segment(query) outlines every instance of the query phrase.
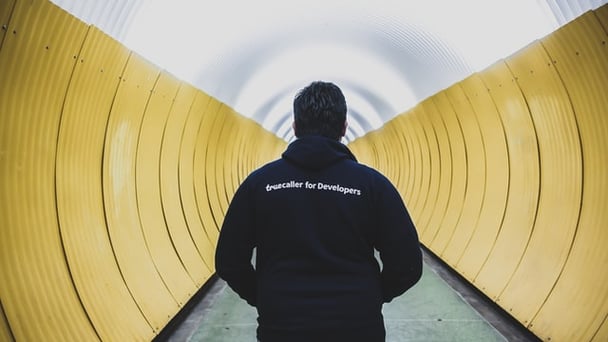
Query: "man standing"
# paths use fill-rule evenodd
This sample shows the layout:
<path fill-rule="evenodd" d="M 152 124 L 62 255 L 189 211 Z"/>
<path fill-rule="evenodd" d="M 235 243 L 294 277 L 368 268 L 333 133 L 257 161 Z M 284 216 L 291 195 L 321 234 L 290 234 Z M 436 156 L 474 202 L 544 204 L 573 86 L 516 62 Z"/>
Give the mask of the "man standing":
<path fill-rule="evenodd" d="M 385 328 L 381 311 L 383 304 L 404 293 L 420 279 L 422 272 L 422 258 L 417 232 L 399 193 L 386 177 L 375 170 L 358 163 L 348 148 L 340 142 L 346 131 L 346 101 L 340 89 L 332 83 L 313 82 L 297 94 L 293 105 L 296 140 L 289 145 L 281 158 L 262 167 L 249 175 L 235 193 L 224 220 L 216 251 L 216 272 L 241 297 L 258 310 L 258 339 L 263 342 L 280 341 L 385 341 Z M 252 263 L 253 249 L 256 249 L 255 268 Z M 374 250 L 378 251 L 382 266 L 377 261 Z"/>

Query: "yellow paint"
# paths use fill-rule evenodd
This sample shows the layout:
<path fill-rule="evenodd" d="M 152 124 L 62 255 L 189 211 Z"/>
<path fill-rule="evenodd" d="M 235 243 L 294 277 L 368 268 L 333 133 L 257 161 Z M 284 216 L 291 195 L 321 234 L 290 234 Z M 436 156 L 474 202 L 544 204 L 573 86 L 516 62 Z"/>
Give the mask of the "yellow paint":
<path fill-rule="evenodd" d="M 0 300 L 13 337 L 19 341 L 48 340 L 49 336 L 56 336 L 56 340 L 96 340 L 98 336 L 78 296 L 64 252 L 61 232 L 58 223 L 55 177 L 58 135 L 63 105 L 76 59 L 89 28 L 47 1 L 17 1 L 0 52 L 0 190 Z"/>
<path fill-rule="evenodd" d="M 115 258 L 112 243 L 109 238 L 102 192 L 102 167 L 106 127 L 117 87 L 130 52 L 99 30 L 91 27 L 86 38 L 67 92 L 62 115 L 57 147 L 56 185 L 57 207 L 64 249 L 79 296 L 101 340 L 131 340 L 146 336 L 153 336 L 153 332 L 127 287 Z"/>
<path fill-rule="evenodd" d="M 608 4 L 594 11 L 589 12 L 554 33 L 435 95 L 387 123 L 380 129 L 352 142 L 351 148 L 380 170 L 385 170 L 404 193 L 424 244 L 543 340 L 560 341 L 608 341 L 608 229 L 608 177 L 608 96 Z M 440 164 L 440 175 L 434 175 L 433 167 Z M 393 153 L 395 145 L 408 150 Z M 438 180 L 427 182 L 430 174 Z M 437 198 L 432 205 L 428 198 Z M 438 144 L 432 142 L 433 132 Z"/>

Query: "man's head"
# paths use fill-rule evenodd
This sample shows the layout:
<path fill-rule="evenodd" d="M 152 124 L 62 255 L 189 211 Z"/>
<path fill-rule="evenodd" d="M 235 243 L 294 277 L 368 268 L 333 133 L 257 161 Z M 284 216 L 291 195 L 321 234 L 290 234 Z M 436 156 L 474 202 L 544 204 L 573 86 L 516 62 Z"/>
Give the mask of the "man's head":
<path fill-rule="evenodd" d="M 294 100 L 293 106 L 294 116 L 294 129 L 296 137 L 301 137 L 307 135 L 319 135 L 334 139 L 339 140 L 344 136 L 346 128 L 346 118 L 347 108 L 345 98 L 339 87 L 332 83 L 326 82 L 316 81 L 299 91 Z"/>

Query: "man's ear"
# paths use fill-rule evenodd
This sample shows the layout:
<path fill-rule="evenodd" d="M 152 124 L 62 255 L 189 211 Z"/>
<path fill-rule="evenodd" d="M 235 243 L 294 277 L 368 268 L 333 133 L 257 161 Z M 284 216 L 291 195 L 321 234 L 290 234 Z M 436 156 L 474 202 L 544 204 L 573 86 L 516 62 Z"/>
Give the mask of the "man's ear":
<path fill-rule="evenodd" d="M 292 126 L 294 133 L 294 135 L 297 137 L 298 136 L 297 131 L 296 125 L 295 121 L 293 121 Z"/>
<path fill-rule="evenodd" d="M 348 123 L 346 120 L 344 123 L 343 131 L 342 129 L 341 137 L 344 137 L 345 136 L 348 125 Z M 294 124 L 295 126 L 295 123 Z"/>

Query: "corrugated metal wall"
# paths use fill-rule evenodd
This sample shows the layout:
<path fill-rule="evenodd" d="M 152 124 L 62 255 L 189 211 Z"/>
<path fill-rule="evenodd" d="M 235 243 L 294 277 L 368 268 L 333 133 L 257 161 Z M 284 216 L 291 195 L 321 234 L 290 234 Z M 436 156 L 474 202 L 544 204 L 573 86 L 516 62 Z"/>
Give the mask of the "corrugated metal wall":
<path fill-rule="evenodd" d="M 283 150 L 286 143 L 206 94 L 180 81 L 133 53 L 99 30 L 83 23 L 47 1 L 1 1 L 0 6 L 1 32 L 0 75 L 0 340 L 37 341 L 131 341 L 152 339 L 209 278 L 213 272 L 214 246 L 228 201 L 243 175 Z"/>
<path fill-rule="evenodd" d="M 608 341 L 608 151 L 608 5 L 589 12 L 552 34 L 437 94 L 373 132 L 349 145 L 361 159 L 385 171 L 398 185 L 417 223 L 423 243 L 504 309 L 545 341 Z"/>

